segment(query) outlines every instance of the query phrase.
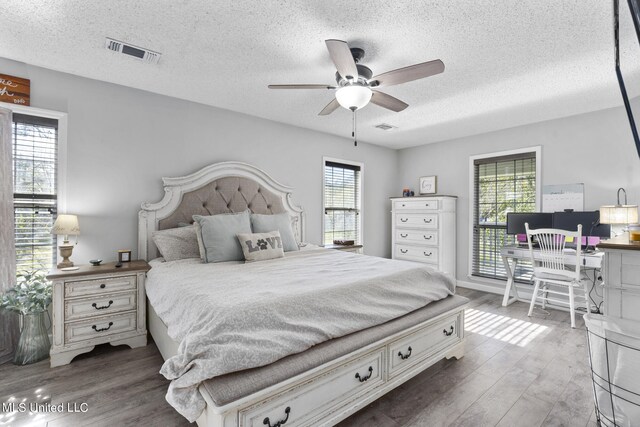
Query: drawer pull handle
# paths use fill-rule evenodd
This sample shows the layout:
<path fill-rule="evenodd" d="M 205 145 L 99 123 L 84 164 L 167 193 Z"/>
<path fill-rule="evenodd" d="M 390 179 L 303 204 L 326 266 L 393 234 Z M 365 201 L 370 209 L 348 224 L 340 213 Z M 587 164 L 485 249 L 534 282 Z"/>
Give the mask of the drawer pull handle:
<path fill-rule="evenodd" d="M 400 248 L 401 253 L 406 254 L 408 251 L 409 250 L 401 249 Z"/>
<path fill-rule="evenodd" d="M 400 218 L 401 222 L 405 223 L 406 222 L 408 221 L 408 218 Z"/>
<path fill-rule="evenodd" d="M 109 308 L 113 303 L 113 302 L 111 299 L 108 304 L 108 305 L 101 306 L 97 306 L 97 303 L 93 303 L 92 306 L 93 307 L 97 310 L 100 310 Z"/>
<path fill-rule="evenodd" d="M 366 381 L 371 378 L 373 372 L 373 368 L 371 365 L 368 369 L 368 375 L 361 377 L 359 373 L 357 373 L 355 374 L 355 378 L 359 380 L 361 383 Z"/>
<path fill-rule="evenodd" d="M 263 424 L 268 426 L 269 427 L 279 427 L 285 424 L 288 420 L 291 409 L 290 407 L 286 407 L 285 410 L 286 417 L 282 420 L 275 423 L 276 424 L 271 424 L 270 421 L 269 417 L 267 417 L 263 420 Z"/>
<path fill-rule="evenodd" d="M 454 331 L 454 328 L 455 327 L 451 326 L 449 331 L 448 332 L 445 328 L 443 331 L 443 334 L 446 336 L 450 336 L 452 335 Z"/>
<path fill-rule="evenodd" d="M 403 203 L 402 206 L 403 207 L 407 206 Z"/>
<path fill-rule="evenodd" d="M 409 346 L 408 348 L 408 352 L 405 354 L 404 354 L 400 351 L 398 352 L 398 356 L 403 360 L 404 360 L 408 359 L 411 355 L 412 351 L 412 347 Z"/>
<path fill-rule="evenodd" d="M 93 328 L 96 332 L 100 332 L 105 331 L 110 329 L 110 328 L 113 324 L 113 322 L 109 322 L 108 326 L 104 328 L 97 328 L 97 326 L 96 325 L 92 325 L 92 330 Z"/>
<path fill-rule="evenodd" d="M 423 236 L 425 240 L 429 240 L 432 239 L 433 236 L 431 235 L 428 236 L 424 235 Z"/>
<path fill-rule="evenodd" d="M 100 287 L 102 289 L 104 289 L 106 286 L 106 284 L 101 284 Z"/>
<path fill-rule="evenodd" d="M 432 255 L 432 252 L 427 253 L 426 251 L 422 253 L 425 255 L 423 256 L 427 256 L 427 257 Z"/>
<path fill-rule="evenodd" d="M 404 234 L 402 233 L 399 235 L 403 238 L 409 237 L 408 236 L 408 234 Z"/>
<path fill-rule="evenodd" d="M 423 218 L 423 221 L 426 223 L 431 223 L 432 221 L 431 217 L 430 219 Z"/>

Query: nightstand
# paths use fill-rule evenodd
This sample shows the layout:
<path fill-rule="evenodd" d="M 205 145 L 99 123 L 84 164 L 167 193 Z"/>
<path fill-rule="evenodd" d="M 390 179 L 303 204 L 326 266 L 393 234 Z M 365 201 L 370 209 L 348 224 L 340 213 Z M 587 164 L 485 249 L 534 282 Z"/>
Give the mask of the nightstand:
<path fill-rule="evenodd" d="M 117 269 L 114 262 L 98 266 L 84 265 L 74 271 L 53 270 L 47 277 L 53 284 L 53 312 L 52 325 L 53 341 L 50 356 L 51 367 L 69 364 L 75 356 L 91 351 L 96 344 L 127 345 L 133 348 L 147 345 L 145 277 L 151 267 L 144 261 L 139 260 L 125 263 Z"/>
<path fill-rule="evenodd" d="M 348 252 L 352 252 L 360 254 L 364 253 L 363 252 L 363 245 L 344 245 L 328 244 L 323 246 L 324 248 L 331 249 L 339 250 Z"/>

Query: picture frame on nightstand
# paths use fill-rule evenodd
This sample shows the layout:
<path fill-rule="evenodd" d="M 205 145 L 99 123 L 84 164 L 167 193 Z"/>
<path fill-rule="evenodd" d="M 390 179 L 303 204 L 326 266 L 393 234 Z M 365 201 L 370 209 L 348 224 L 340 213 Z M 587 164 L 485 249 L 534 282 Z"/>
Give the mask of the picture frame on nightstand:
<path fill-rule="evenodd" d="M 423 195 L 426 194 L 436 194 L 437 190 L 437 176 L 425 176 L 419 178 L 419 193 Z"/>
<path fill-rule="evenodd" d="M 118 250 L 118 262 L 122 263 L 131 261 L 131 250 Z"/>

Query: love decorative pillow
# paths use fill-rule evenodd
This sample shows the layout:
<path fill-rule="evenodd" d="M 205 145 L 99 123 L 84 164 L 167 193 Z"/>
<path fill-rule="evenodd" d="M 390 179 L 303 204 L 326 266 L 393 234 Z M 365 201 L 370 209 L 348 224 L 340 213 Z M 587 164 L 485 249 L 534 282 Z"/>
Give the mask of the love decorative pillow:
<path fill-rule="evenodd" d="M 279 231 L 272 231 L 265 233 L 241 233 L 237 234 L 237 237 L 245 257 L 245 262 L 251 262 L 272 259 L 284 257 L 284 253 L 282 241 Z"/>

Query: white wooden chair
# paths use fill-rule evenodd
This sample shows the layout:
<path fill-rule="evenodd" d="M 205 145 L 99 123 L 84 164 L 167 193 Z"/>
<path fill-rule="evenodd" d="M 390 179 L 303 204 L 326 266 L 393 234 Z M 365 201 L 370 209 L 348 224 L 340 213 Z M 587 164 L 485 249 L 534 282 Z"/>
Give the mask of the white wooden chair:
<path fill-rule="evenodd" d="M 575 298 L 585 299 L 585 306 L 589 308 L 588 290 L 581 283 L 581 248 L 582 226 L 578 225 L 577 232 L 558 229 L 542 229 L 530 230 L 528 223 L 525 223 L 527 237 L 533 268 L 534 289 L 528 314 L 530 318 L 537 300 L 541 300 L 543 310 L 548 302 L 553 302 L 565 305 L 565 300 L 554 298 L 553 295 L 566 295 L 569 299 L 569 306 L 571 321 L 571 327 L 575 328 Z M 565 250 L 565 244 L 568 238 L 573 238 L 576 243 L 575 253 Z M 568 269 L 565 265 L 565 257 L 575 257 L 575 262 L 569 264 L 576 269 Z M 539 243 L 539 249 L 535 249 L 537 257 L 534 257 L 533 238 Z M 581 288 L 584 292 L 584 296 L 575 294 L 575 290 Z M 553 289 L 548 288 L 553 285 Z"/>

